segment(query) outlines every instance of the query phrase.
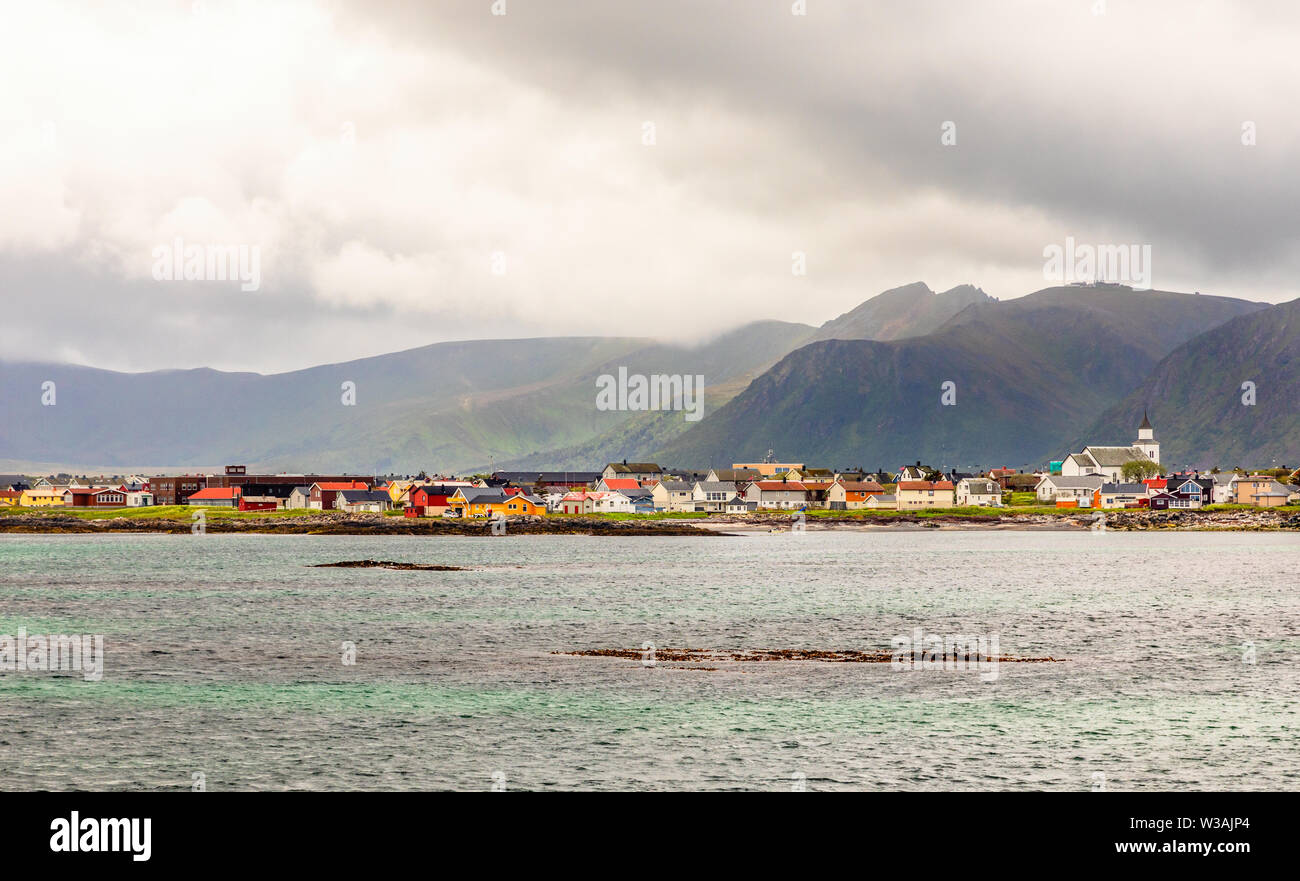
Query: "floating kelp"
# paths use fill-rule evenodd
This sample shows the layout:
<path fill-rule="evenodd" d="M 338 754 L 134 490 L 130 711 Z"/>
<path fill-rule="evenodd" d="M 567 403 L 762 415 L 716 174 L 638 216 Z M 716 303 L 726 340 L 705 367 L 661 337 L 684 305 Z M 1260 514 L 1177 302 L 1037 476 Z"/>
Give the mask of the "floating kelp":
<path fill-rule="evenodd" d="M 605 657 L 644 661 L 652 657 L 655 662 L 715 663 L 721 661 L 729 661 L 745 663 L 779 661 L 815 661 L 833 663 L 888 663 L 902 659 L 918 662 L 960 660 L 971 663 L 1003 662 L 1012 663 L 1038 663 L 1061 662 L 1065 660 L 1052 657 L 1020 657 L 1001 655 L 987 657 L 973 652 L 960 655 L 882 649 L 865 651 L 857 650 L 764 649 L 756 650 L 727 650 L 655 647 L 652 655 L 649 650 L 624 649 L 594 649 L 551 652 L 557 655 L 589 657 Z"/>
<path fill-rule="evenodd" d="M 405 571 L 468 571 L 463 567 L 449 565 L 408 563 L 389 561 L 361 560 L 355 561 L 345 561 L 330 563 L 314 564 L 312 568 L 378 568 Z"/>

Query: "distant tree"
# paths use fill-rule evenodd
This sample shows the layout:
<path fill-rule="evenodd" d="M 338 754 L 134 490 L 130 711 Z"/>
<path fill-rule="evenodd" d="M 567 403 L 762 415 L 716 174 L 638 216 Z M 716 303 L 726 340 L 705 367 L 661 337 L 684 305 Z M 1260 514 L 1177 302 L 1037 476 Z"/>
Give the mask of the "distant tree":
<path fill-rule="evenodd" d="M 1124 463 L 1121 467 L 1121 474 L 1126 481 L 1133 482 L 1159 476 L 1161 472 L 1160 466 L 1156 463 L 1145 459 L 1136 459 Z"/>
<path fill-rule="evenodd" d="M 1210 473 L 1212 474 L 1216 474 L 1216 475 L 1220 473 L 1220 468 L 1216 465 L 1211 469 Z"/>

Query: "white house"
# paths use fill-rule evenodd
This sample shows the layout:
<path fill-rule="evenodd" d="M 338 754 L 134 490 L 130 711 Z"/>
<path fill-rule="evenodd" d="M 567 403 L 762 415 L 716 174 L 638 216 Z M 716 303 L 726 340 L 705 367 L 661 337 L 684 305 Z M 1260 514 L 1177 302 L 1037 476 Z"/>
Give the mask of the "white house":
<path fill-rule="evenodd" d="M 635 513 L 635 506 L 631 498 L 619 492 L 587 492 L 583 513 Z"/>
<path fill-rule="evenodd" d="M 726 510 L 727 502 L 737 495 L 735 482 L 711 481 L 698 481 L 693 485 L 689 509 L 698 512 L 722 512 Z"/>
<path fill-rule="evenodd" d="M 684 481 L 660 480 L 654 486 L 652 490 L 653 506 L 656 511 L 689 511 L 693 488 L 692 485 Z"/>
<path fill-rule="evenodd" d="M 1001 506 L 1001 490 L 996 481 L 986 478 L 963 478 L 956 483 L 956 505 L 961 506 Z"/>
<path fill-rule="evenodd" d="M 1101 488 L 1106 481 L 1099 475 L 1080 476 L 1044 475 L 1035 488 L 1037 500 L 1043 504 L 1052 504 L 1059 501 L 1077 501 L 1080 507 L 1091 507 L 1093 493 Z"/>
<path fill-rule="evenodd" d="M 1213 482 L 1212 499 L 1212 504 L 1232 504 L 1235 499 L 1235 487 L 1233 481 L 1236 476 L 1235 472 L 1222 472 L 1209 475 Z"/>
<path fill-rule="evenodd" d="M 808 503 L 808 492 L 801 482 L 777 481 L 756 481 L 747 487 L 744 496 L 745 500 L 757 503 L 759 508 L 774 509 L 789 509 L 806 507 Z"/>

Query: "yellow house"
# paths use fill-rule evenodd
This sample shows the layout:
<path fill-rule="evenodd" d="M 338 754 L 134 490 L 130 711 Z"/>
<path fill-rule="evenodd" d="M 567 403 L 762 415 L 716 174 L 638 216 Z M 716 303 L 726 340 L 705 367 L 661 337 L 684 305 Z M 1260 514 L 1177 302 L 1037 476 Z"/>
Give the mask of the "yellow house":
<path fill-rule="evenodd" d="M 24 507 L 41 507 L 60 506 L 64 505 L 63 493 L 64 487 L 39 486 L 34 488 L 23 491 L 19 504 Z"/>
<path fill-rule="evenodd" d="M 0 506 L 18 506 L 20 503 L 22 492 L 9 490 L 0 490 Z"/>
<path fill-rule="evenodd" d="M 543 515 L 547 512 L 544 504 L 539 504 L 537 499 L 519 494 L 508 497 L 503 505 L 499 507 L 505 516 L 522 516 L 526 515 L 537 516 Z"/>
<path fill-rule="evenodd" d="M 395 480 L 389 482 L 384 488 L 388 493 L 392 504 L 394 508 L 402 508 L 410 505 L 410 492 L 413 487 L 417 485 L 417 481 L 407 480 Z"/>
<path fill-rule="evenodd" d="M 944 508 L 953 507 L 955 503 L 954 483 L 947 481 L 899 481 L 896 488 L 897 503 L 899 511 L 927 508 Z"/>
<path fill-rule="evenodd" d="M 448 509 L 463 517 L 491 518 L 495 515 L 507 516 L 541 515 L 546 513 L 545 507 L 538 499 L 520 494 L 507 496 L 501 489 L 470 487 L 461 487 L 448 500 Z"/>

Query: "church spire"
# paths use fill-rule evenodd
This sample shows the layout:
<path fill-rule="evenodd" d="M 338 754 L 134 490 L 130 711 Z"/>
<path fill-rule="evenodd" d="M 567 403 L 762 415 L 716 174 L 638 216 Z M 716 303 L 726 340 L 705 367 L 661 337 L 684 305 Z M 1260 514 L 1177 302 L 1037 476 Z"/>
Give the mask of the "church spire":
<path fill-rule="evenodd" d="M 1139 425 L 1140 430 L 1151 430 L 1152 426 L 1149 421 L 1146 410 L 1144 408 L 1144 417 L 1142 422 L 1140 426 Z"/>

